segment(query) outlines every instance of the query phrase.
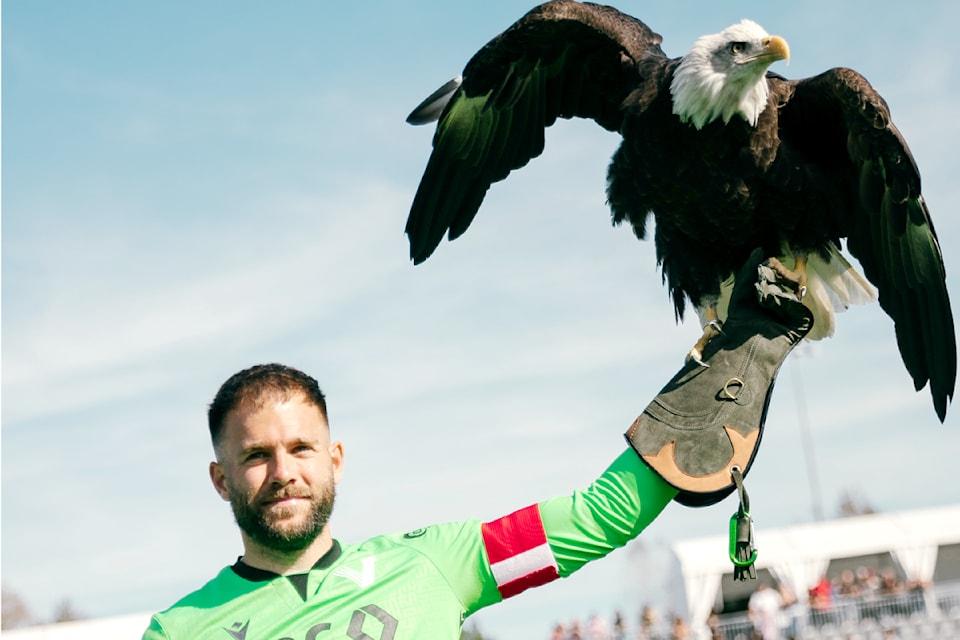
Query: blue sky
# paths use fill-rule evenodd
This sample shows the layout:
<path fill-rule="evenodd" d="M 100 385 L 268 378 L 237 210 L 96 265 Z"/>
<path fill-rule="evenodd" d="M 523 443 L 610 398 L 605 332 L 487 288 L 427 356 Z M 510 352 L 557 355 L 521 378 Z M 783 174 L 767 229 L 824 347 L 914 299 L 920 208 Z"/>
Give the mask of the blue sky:
<path fill-rule="evenodd" d="M 4 584 L 20 592 L 41 616 L 66 596 L 90 616 L 161 609 L 235 559 L 241 548 L 228 509 L 209 486 L 205 407 L 223 378 L 255 362 L 283 361 L 314 374 L 329 396 L 333 433 L 346 442 L 348 466 L 333 522 L 334 535 L 348 541 L 451 519 L 490 518 L 588 483 L 622 448 L 620 434 L 678 366 L 699 331 L 693 322 L 676 327 L 651 246 L 610 225 L 603 194 L 606 164 L 619 139 L 588 122 L 560 122 L 548 132 L 545 155 L 491 190 L 470 231 L 417 268 L 407 261 L 404 219 L 428 155 L 432 130 L 403 124 L 408 109 L 458 71 L 476 50 L 530 8 L 526 3 L 113 2 L 75 3 L 9 0 L 3 4 L 2 293 L 2 567 Z M 940 427 L 926 391 L 915 394 L 896 350 L 891 321 L 874 305 L 841 316 L 837 336 L 788 361 L 774 398 L 760 456 L 750 476 L 752 500 L 760 529 L 808 520 L 811 512 L 797 423 L 797 380 L 806 391 L 826 509 L 832 513 L 843 490 L 855 490 L 884 511 L 945 504 L 960 499 L 953 476 L 960 443 L 956 407 Z M 619 4 L 663 35 L 666 53 L 680 56 L 695 38 L 748 16 L 789 40 L 794 58 L 776 71 L 799 78 L 839 65 L 857 68 L 883 93 L 918 162 L 945 256 L 950 294 L 960 301 L 955 269 L 960 262 L 957 171 L 958 9 L 950 2 L 664 3 L 654 6 Z M 553 619 L 624 607 L 632 619 L 641 600 L 662 597 L 667 544 L 682 537 L 721 533 L 734 503 L 697 511 L 672 505 L 636 544 L 570 578 L 481 613 L 477 621 L 499 639 L 544 636 Z"/>

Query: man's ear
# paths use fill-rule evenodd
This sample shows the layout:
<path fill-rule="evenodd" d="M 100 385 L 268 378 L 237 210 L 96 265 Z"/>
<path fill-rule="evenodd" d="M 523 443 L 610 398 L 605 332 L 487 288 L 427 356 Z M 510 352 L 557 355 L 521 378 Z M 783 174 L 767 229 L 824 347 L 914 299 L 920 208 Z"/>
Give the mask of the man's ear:
<path fill-rule="evenodd" d="M 338 441 L 335 441 L 330 444 L 328 449 L 331 461 L 334 483 L 339 484 L 342 474 L 344 462 L 344 450 L 342 442 Z"/>
<path fill-rule="evenodd" d="M 225 475 L 219 463 L 214 461 L 209 464 L 209 472 L 211 481 L 215 489 L 222 499 L 229 502 L 229 493 L 226 486 Z"/>

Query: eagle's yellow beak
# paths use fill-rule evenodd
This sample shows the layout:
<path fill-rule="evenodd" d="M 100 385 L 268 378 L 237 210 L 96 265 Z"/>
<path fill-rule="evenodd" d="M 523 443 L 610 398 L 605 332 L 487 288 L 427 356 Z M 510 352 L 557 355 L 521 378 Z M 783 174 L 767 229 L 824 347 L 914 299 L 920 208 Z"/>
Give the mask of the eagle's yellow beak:
<path fill-rule="evenodd" d="M 789 46 L 785 39 L 779 36 L 771 36 L 762 41 L 765 48 L 766 55 L 774 60 L 789 60 L 790 54 Z"/>

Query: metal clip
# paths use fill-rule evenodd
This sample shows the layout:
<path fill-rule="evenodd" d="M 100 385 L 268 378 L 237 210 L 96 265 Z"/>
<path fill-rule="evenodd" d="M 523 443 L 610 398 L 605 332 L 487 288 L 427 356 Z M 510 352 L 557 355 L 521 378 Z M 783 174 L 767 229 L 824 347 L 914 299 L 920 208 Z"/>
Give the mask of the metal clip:
<path fill-rule="evenodd" d="M 731 475 L 737 487 L 740 501 L 738 511 L 731 516 L 729 523 L 729 557 L 734 566 L 734 580 L 756 579 L 756 573 L 754 565 L 758 552 L 754 546 L 753 523 L 749 511 L 749 498 L 744 488 L 741 470 L 737 465 L 731 468 Z"/>

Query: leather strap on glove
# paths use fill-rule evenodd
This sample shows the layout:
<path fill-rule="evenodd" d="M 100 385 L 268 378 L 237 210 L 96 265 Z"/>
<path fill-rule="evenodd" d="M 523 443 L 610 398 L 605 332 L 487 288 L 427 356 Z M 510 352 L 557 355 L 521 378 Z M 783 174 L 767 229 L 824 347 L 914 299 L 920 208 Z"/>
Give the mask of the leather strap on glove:
<path fill-rule="evenodd" d="M 686 506 L 706 506 L 719 502 L 736 488 L 731 472 L 737 467 L 745 477 L 756 455 L 776 374 L 787 355 L 812 328 L 813 315 L 800 301 L 797 283 L 787 279 L 763 261 L 758 249 L 750 258 L 737 276 L 722 334 L 710 340 L 703 354 L 707 368 L 690 361 L 673 377 L 625 433 L 626 439 L 643 460 L 679 492 L 675 499 Z"/>

